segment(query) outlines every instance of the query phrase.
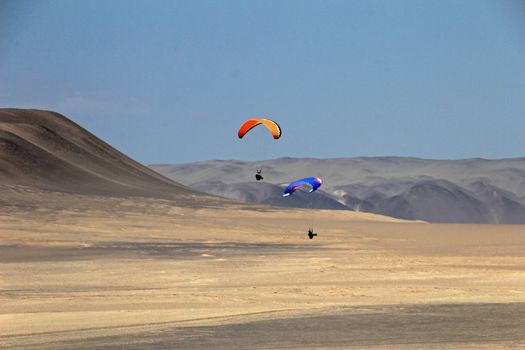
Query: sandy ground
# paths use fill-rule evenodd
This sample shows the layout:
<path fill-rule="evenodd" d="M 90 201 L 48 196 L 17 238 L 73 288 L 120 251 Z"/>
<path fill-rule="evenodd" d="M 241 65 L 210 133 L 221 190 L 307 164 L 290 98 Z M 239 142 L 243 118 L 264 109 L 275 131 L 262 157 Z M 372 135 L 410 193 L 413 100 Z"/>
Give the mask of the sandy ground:
<path fill-rule="evenodd" d="M 525 225 L 461 225 L 408 222 L 369 214 L 338 211 L 281 210 L 243 206 L 193 208 L 183 203 L 135 198 L 109 199 L 56 194 L 45 197 L 37 193 L 32 201 L 20 202 L 7 199 L 13 205 L 0 207 L 0 349 L 256 349 L 307 348 L 442 349 L 492 349 L 525 348 Z M 311 223 L 320 235 L 311 241 L 306 236 L 306 230 Z"/>

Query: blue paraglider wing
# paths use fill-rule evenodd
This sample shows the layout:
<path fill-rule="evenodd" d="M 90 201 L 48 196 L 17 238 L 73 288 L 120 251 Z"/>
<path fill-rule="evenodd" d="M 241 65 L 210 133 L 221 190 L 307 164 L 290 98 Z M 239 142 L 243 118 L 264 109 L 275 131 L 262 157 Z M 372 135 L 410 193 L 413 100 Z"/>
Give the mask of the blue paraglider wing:
<path fill-rule="evenodd" d="M 284 197 L 289 196 L 294 192 L 300 187 L 304 185 L 310 185 L 311 187 L 310 191 L 308 192 L 312 192 L 316 190 L 321 186 L 322 182 L 323 181 L 319 178 L 315 177 L 309 177 L 294 182 L 288 185 L 284 191 L 283 196 Z"/>

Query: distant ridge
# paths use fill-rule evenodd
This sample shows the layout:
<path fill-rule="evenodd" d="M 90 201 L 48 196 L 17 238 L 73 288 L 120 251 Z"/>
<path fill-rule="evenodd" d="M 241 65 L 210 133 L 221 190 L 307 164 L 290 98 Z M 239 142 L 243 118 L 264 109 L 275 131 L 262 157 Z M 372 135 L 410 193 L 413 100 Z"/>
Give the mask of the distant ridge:
<path fill-rule="evenodd" d="M 54 112 L 39 110 L 15 109 L 0 109 L 0 185 L 22 185 L 44 190 L 80 194 L 107 196 L 141 196 L 171 199 L 186 197 L 210 197 L 171 180 L 142 165 L 123 154 L 64 116 Z"/>
<path fill-rule="evenodd" d="M 184 164 L 167 164 L 151 165 L 152 169 L 186 185 L 204 191 L 239 200 L 285 206 L 298 207 L 304 206 L 331 209 L 346 209 L 375 213 L 405 219 L 455 223 L 496 223 L 525 224 L 525 158 L 516 158 L 492 160 L 478 158 L 457 160 L 434 160 L 404 157 L 367 157 L 322 159 L 286 157 L 267 161 L 249 162 L 230 160 L 217 160 Z M 278 197 L 282 185 L 306 176 L 317 176 L 323 178 L 323 187 L 313 196 L 305 196 L 304 200 L 288 201 Z M 265 180 L 264 184 L 255 183 L 254 174 L 256 168 L 262 168 Z"/>

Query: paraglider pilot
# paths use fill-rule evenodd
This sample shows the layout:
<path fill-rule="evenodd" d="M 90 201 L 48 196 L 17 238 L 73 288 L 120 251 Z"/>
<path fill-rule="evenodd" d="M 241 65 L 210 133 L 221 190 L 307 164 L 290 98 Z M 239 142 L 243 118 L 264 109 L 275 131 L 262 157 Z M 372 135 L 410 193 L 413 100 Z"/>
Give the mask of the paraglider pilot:
<path fill-rule="evenodd" d="M 308 235 L 309 239 L 313 239 L 314 236 L 317 236 L 317 233 L 314 233 L 313 229 L 311 227 L 308 231 Z"/>
<path fill-rule="evenodd" d="M 257 169 L 255 177 L 257 181 L 263 180 L 263 176 L 261 174 L 262 169 L 261 171 L 261 169 Z"/>

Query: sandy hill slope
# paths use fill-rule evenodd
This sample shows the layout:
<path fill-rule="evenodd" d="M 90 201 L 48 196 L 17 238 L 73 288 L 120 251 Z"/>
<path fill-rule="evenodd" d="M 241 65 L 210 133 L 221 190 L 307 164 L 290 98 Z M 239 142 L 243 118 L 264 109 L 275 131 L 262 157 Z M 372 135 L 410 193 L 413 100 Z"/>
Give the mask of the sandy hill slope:
<path fill-rule="evenodd" d="M 126 156 L 70 120 L 60 114 L 48 111 L 15 109 L 0 109 L 0 186 L 15 186 L 20 185 L 43 190 L 80 194 L 110 196 L 140 196 L 170 199 L 197 196 L 204 196 L 155 172 Z"/>
<path fill-rule="evenodd" d="M 418 219 L 433 222 L 478 223 L 525 223 L 525 158 L 493 160 L 479 159 L 449 160 L 433 160 L 397 157 L 361 157 L 332 159 L 286 158 L 258 162 L 226 161 L 212 161 L 184 164 L 162 164 L 150 166 L 155 170 L 190 187 L 236 199 L 263 203 L 270 200 L 263 195 L 268 190 L 262 186 L 257 186 L 253 178 L 256 168 L 262 168 L 266 184 L 278 187 L 305 176 L 317 176 L 323 178 L 323 186 L 314 200 L 313 206 L 329 209 L 341 209 L 336 204 L 352 210 L 370 212 L 406 219 Z M 297 201 L 276 201 L 271 204 L 298 207 Z"/>

